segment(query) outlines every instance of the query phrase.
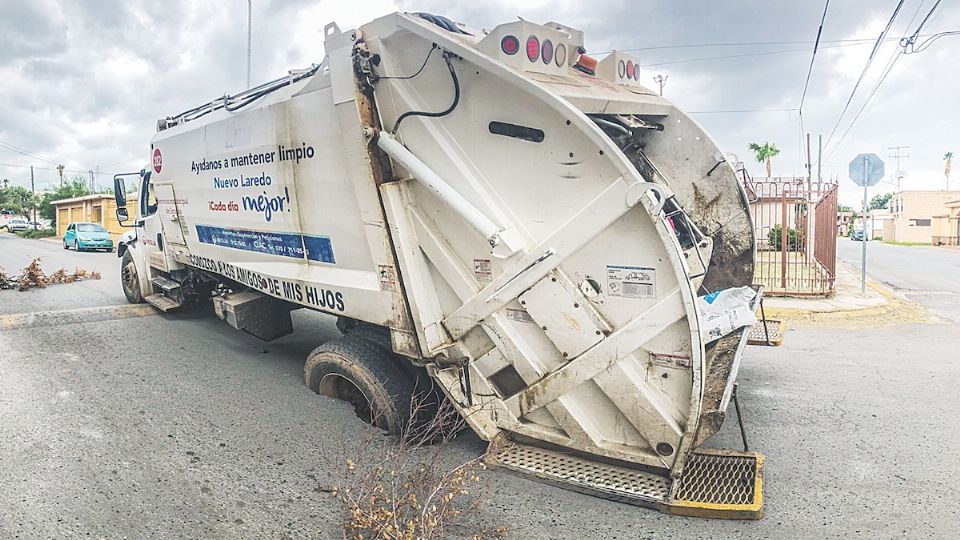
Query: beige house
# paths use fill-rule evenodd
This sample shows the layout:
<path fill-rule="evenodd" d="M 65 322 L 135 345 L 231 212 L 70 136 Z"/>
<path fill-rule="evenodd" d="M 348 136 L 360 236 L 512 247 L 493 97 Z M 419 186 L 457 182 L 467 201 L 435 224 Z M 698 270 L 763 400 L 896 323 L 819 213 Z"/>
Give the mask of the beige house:
<path fill-rule="evenodd" d="M 56 209 L 56 225 L 57 235 L 62 237 L 68 225 L 73 222 L 90 222 L 100 224 L 110 232 L 113 239 L 117 240 L 125 229 L 118 223 L 116 215 L 116 207 L 114 196 L 109 194 L 96 194 L 86 196 L 60 200 L 52 202 Z M 131 199 L 128 194 L 128 208 L 136 208 L 136 203 L 130 204 Z"/>
<path fill-rule="evenodd" d="M 932 241 L 934 245 L 960 245 L 960 198 L 949 202 L 945 204 L 946 214 L 939 216 L 935 216 L 933 226 L 934 228 Z"/>
<path fill-rule="evenodd" d="M 956 238 L 957 217 L 951 219 L 951 215 L 956 216 L 957 209 L 948 207 L 948 204 L 960 203 L 960 191 L 903 191 L 894 195 L 891 199 L 889 206 L 892 219 L 884 223 L 883 238 L 890 241 L 924 243 L 934 244 L 947 243 L 939 238 Z"/>
<path fill-rule="evenodd" d="M 849 235 L 853 225 L 853 218 L 854 212 L 850 211 L 837 211 L 837 226 L 838 236 L 842 236 L 845 237 Z"/>

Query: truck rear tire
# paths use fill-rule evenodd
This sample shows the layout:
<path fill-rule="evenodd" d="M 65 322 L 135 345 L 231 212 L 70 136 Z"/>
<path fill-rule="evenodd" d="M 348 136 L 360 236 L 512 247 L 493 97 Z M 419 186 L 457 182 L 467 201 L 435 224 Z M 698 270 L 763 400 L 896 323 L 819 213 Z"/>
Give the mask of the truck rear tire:
<path fill-rule="evenodd" d="M 424 438 L 420 429 L 431 424 L 437 413 L 436 399 L 432 387 L 418 389 L 418 377 L 413 377 L 404 371 L 393 354 L 374 342 L 357 336 L 345 336 L 320 346 L 310 353 L 304 366 L 305 382 L 309 388 L 320 394 L 350 402 L 359 418 L 392 434 Z"/>
<path fill-rule="evenodd" d="M 131 253 L 127 250 L 124 254 L 121 260 L 121 282 L 124 294 L 129 303 L 135 304 L 143 302 L 143 296 L 136 267 Z"/>

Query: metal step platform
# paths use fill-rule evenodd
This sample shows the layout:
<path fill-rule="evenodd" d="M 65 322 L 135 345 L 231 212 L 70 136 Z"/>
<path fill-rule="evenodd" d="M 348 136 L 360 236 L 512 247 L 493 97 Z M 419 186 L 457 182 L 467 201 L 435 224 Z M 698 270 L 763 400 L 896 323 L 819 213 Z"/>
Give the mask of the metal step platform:
<path fill-rule="evenodd" d="M 178 282 L 162 276 L 158 276 L 151 279 L 151 283 L 157 288 L 165 292 L 169 292 L 180 288 L 181 284 Z"/>
<path fill-rule="evenodd" d="M 599 462 L 574 455 L 511 442 L 492 444 L 484 459 L 488 465 L 505 469 L 562 488 L 620 502 L 656 509 L 668 514 L 719 519 L 761 519 L 763 512 L 762 483 L 762 455 L 755 453 L 705 449 L 695 451 L 690 457 L 679 480 L 675 483 L 668 477 L 652 472 Z"/>
<path fill-rule="evenodd" d="M 783 320 L 767 319 L 762 319 L 755 323 L 752 327 L 749 334 L 748 344 L 758 346 L 778 346 L 782 345 L 785 326 Z"/>
<path fill-rule="evenodd" d="M 166 296 L 162 293 L 159 293 L 144 297 L 144 301 L 152 305 L 165 312 L 167 312 L 178 308 L 182 305 Z"/>

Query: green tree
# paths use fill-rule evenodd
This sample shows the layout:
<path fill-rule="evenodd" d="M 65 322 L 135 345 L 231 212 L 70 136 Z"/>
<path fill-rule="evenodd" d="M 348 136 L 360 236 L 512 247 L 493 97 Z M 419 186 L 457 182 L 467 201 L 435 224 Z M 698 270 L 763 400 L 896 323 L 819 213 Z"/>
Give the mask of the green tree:
<path fill-rule="evenodd" d="M 765 163 L 767 177 L 771 177 L 771 159 L 779 154 L 780 150 L 772 143 L 766 142 L 761 145 L 757 143 L 752 143 L 747 147 L 755 153 L 755 157 L 758 163 Z"/>
<path fill-rule="evenodd" d="M 889 202 L 892 197 L 893 193 L 887 193 L 880 195 L 876 195 L 870 200 L 868 208 L 871 210 L 878 209 L 883 209 L 888 207 Z"/>
<path fill-rule="evenodd" d="M 66 182 L 62 185 L 51 191 L 44 192 L 40 198 L 39 205 L 39 210 L 40 216 L 55 222 L 56 216 L 56 209 L 53 203 L 60 200 L 89 195 L 91 194 L 86 182 L 82 177 L 77 176 Z"/>
<path fill-rule="evenodd" d="M 853 208 L 847 205 L 842 204 L 838 206 L 838 212 L 853 212 Z"/>
<path fill-rule="evenodd" d="M 3 189 L 2 202 L 3 209 L 17 215 L 25 215 L 29 216 L 33 209 L 36 207 L 37 199 L 29 189 L 21 186 L 14 186 Z"/>

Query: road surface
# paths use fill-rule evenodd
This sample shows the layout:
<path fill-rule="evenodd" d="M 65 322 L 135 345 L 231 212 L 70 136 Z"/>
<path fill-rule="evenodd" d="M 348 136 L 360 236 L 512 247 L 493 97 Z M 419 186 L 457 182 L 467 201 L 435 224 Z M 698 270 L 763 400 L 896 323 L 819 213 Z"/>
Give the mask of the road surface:
<path fill-rule="evenodd" d="M 888 244 L 878 241 L 867 242 L 867 253 L 868 275 L 907 297 L 919 302 L 938 315 L 960 323 L 960 250 L 946 247 L 902 246 Z M 862 243 L 839 238 L 837 252 L 838 258 L 860 270 Z"/>
<path fill-rule="evenodd" d="M 314 346 L 337 335 L 330 318 L 302 311 L 295 312 L 296 334 L 266 344 L 226 326 L 202 310 L 116 318 L 125 300 L 119 290 L 115 255 L 64 252 L 58 245 L 0 235 L 0 266 L 14 269 L 38 254 L 52 264 L 99 269 L 105 279 L 20 292 L 0 290 L 0 526 L 0 538 L 340 538 L 341 506 L 321 489 L 332 478 L 331 446 L 354 447 L 377 432 L 360 421 L 346 404 L 312 394 L 302 383 L 302 361 Z M 765 519 L 755 522 L 728 522 L 676 517 L 558 489 L 494 470 L 482 473 L 489 495 L 474 527 L 508 526 L 508 538 L 900 538 L 957 537 L 960 533 L 960 464 L 951 450 L 960 446 L 960 433 L 953 428 L 960 399 L 960 333 L 954 323 L 924 323 L 852 330 L 841 327 L 792 326 L 781 348 L 749 348 L 740 373 L 740 397 L 752 449 L 765 453 Z M 3 321 L 24 311 L 75 310 L 55 320 L 39 317 L 33 326 L 3 329 Z M 450 448 L 452 460 L 465 460 L 483 453 L 484 443 L 465 433 Z M 732 416 L 711 445 L 738 448 L 740 436 Z M 471 529 L 457 529 L 456 536 L 470 536 Z M 104 316 L 90 317 L 91 307 Z"/>

